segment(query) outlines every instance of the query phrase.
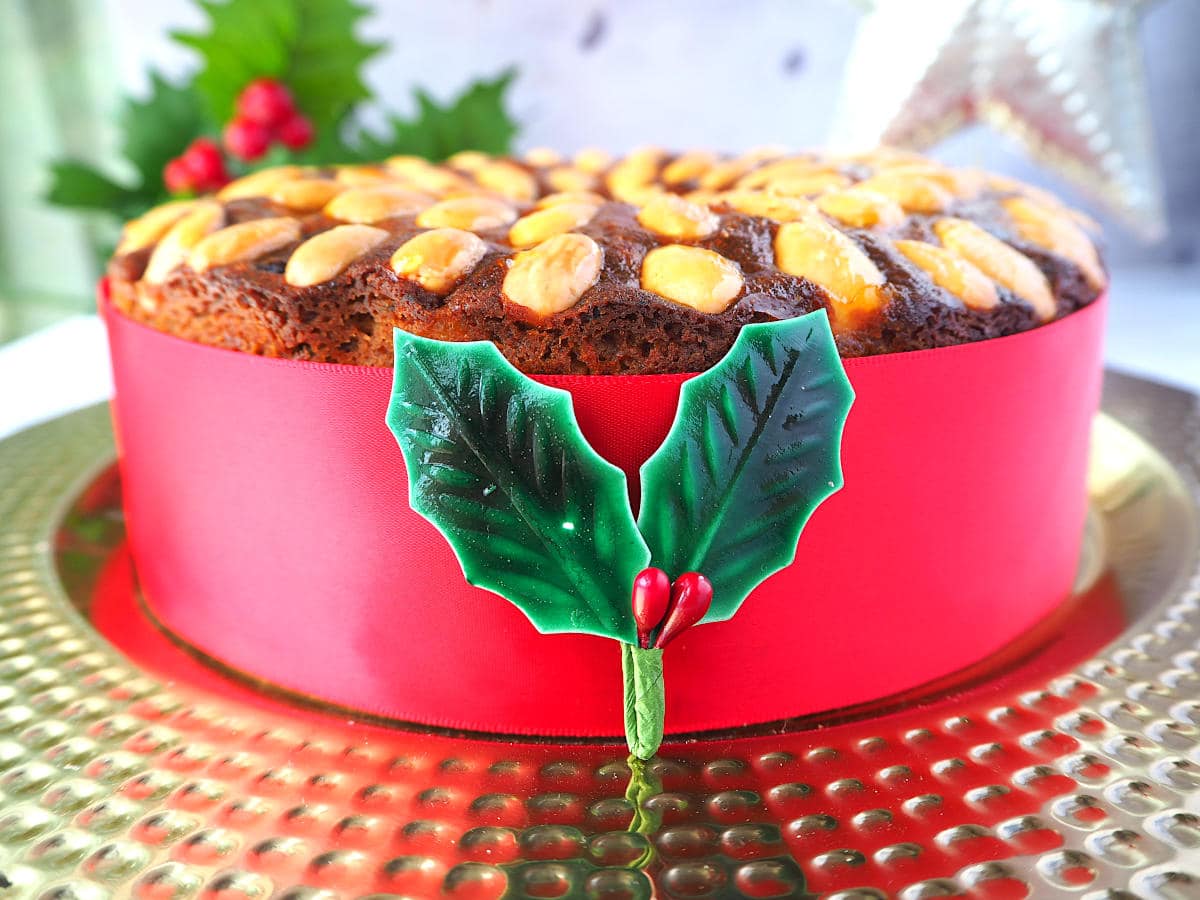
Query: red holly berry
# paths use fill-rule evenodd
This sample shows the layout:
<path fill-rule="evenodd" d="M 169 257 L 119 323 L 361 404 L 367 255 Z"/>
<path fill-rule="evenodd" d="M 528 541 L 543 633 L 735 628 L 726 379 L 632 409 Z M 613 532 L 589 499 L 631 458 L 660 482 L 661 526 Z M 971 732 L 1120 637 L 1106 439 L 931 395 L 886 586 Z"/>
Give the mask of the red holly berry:
<path fill-rule="evenodd" d="M 259 78 L 249 83 L 238 96 L 236 103 L 237 118 L 257 123 L 271 129 L 278 128 L 288 121 L 295 113 L 295 105 L 291 94 L 287 87 L 272 78 Z"/>
<path fill-rule="evenodd" d="M 651 645 L 650 636 L 666 615 L 670 599 L 671 589 L 670 579 L 665 572 L 660 569 L 651 567 L 643 570 L 635 577 L 632 590 L 632 609 L 637 629 L 640 647 L 647 650 Z"/>
<path fill-rule="evenodd" d="M 231 180 L 226 168 L 224 158 L 216 142 L 208 138 L 202 137 L 195 139 L 181 157 L 182 161 L 193 174 L 196 188 L 201 191 L 209 191 L 219 189 Z"/>
<path fill-rule="evenodd" d="M 700 621 L 710 608 L 713 591 L 711 583 L 707 578 L 697 572 L 689 572 L 681 575 L 675 580 L 671 590 L 670 608 L 654 646 L 661 649 L 685 630 Z"/>
<path fill-rule="evenodd" d="M 300 150 L 305 148 L 311 143 L 314 136 L 314 129 L 310 121 L 301 114 L 296 113 L 280 126 L 277 131 L 278 139 L 288 148 L 294 150 Z"/>
<path fill-rule="evenodd" d="M 247 119 L 235 118 L 226 127 L 223 134 L 225 148 L 234 156 L 245 161 L 255 161 L 265 154 L 271 143 L 271 133 L 267 126 Z"/>
<path fill-rule="evenodd" d="M 163 169 L 163 182 L 169 193 L 174 194 L 193 193 L 196 189 L 195 176 L 190 167 L 185 163 L 180 156 L 169 161 Z"/>

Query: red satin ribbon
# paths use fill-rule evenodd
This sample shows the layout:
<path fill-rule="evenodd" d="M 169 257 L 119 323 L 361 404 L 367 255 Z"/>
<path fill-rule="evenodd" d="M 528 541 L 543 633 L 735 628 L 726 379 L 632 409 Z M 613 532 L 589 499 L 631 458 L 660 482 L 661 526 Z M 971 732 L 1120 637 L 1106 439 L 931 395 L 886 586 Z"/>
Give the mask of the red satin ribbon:
<path fill-rule="evenodd" d="M 384 423 L 392 371 L 262 358 L 193 344 L 134 323 L 105 304 L 116 385 L 115 409 L 130 540 L 147 603 L 169 630 L 226 665 L 293 691 L 377 715 L 425 724 L 502 733 L 615 737 L 622 729 L 619 653 L 616 643 L 589 635 L 539 635 L 517 609 L 493 594 L 468 586 L 446 541 L 408 506 L 404 460 Z M 1000 649 L 1052 611 L 1070 593 L 1082 530 L 1089 427 L 1099 397 L 1104 301 L 1025 334 L 943 349 L 845 361 L 857 398 L 846 428 L 842 455 L 846 487 L 820 507 L 802 535 L 796 562 L 758 587 L 733 620 L 692 629 L 666 652 L 668 730 L 676 733 L 733 727 L 858 704 L 944 677 Z M 668 432 L 684 376 L 539 376 L 573 394 L 578 421 L 593 446 L 637 481 L 637 469 Z"/>

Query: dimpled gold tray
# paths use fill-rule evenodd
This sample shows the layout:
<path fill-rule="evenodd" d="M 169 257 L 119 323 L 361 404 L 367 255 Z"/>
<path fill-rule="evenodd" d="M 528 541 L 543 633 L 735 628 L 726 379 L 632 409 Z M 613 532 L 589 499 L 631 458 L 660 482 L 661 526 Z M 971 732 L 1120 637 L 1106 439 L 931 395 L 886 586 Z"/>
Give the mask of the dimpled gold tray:
<path fill-rule="evenodd" d="M 98 406 L 37 427 L 0 443 L 0 899 L 101 900 L 112 897 L 331 900 L 364 896 L 494 898 L 889 897 L 1200 897 L 1200 547 L 1196 397 L 1149 382 L 1110 373 L 1093 447 L 1092 512 L 1078 595 L 1037 639 L 944 683 L 871 705 L 706 740 L 667 743 L 651 768 L 653 790 L 630 798 L 623 748 L 612 744 L 524 743 L 378 727 L 299 707 L 204 668 L 116 611 L 135 608 L 136 578 L 125 551 L 107 410 Z M 658 826 L 650 834 L 627 833 L 633 802 L 641 802 Z"/>

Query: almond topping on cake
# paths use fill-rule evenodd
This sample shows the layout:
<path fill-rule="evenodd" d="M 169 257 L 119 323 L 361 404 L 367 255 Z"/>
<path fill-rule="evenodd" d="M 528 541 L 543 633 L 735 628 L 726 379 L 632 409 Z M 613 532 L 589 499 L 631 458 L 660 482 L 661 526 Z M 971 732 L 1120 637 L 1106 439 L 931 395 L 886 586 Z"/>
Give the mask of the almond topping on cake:
<path fill-rule="evenodd" d="M 322 283 L 336 277 L 351 263 L 389 237 L 389 232 L 363 224 L 349 224 L 338 226 L 314 236 L 297 247 L 288 261 L 285 271 L 285 281 L 290 285 L 304 287 Z"/>
<path fill-rule="evenodd" d="M 935 180 L 924 175 L 896 173 L 886 170 L 857 184 L 857 188 L 884 195 L 895 201 L 907 212 L 926 213 L 938 213 L 953 200 L 952 195 Z"/>
<path fill-rule="evenodd" d="M 575 154 L 572 161 L 575 167 L 587 173 L 597 175 L 605 171 L 612 164 L 612 157 L 607 151 L 597 148 L 585 148 Z"/>
<path fill-rule="evenodd" d="M 328 179 L 309 178 L 284 182 L 276 186 L 269 194 L 270 199 L 293 210 L 301 212 L 310 212 L 320 209 L 345 189 L 344 184 Z"/>
<path fill-rule="evenodd" d="M 303 177 L 311 171 L 295 165 L 286 165 L 254 172 L 228 184 L 217 193 L 217 199 L 224 201 L 254 197 L 266 197 L 279 185 Z"/>
<path fill-rule="evenodd" d="M 1106 286 L 1107 278 L 1094 245 L 1079 225 L 1068 216 L 1052 208 L 1023 197 L 1011 197 L 1003 200 L 1002 205 L 1012 219 L 1021 237 L 1028 241 L 1069 259 L 1082 271 L 1090 286 L 1098 290 Z"/>
<path fill-rule="evenodd" d="M 661 178 L 663 183 L 669 186 L 675 186 L 698 179 L 717 164 L 718 160 L 715 154 L 705 151 L 693 151 L 679 155 L 662 169 Z"/>
<path fill-rule="evenodd" d="M 417 216 L 416 224 L 425 228 L 438 228 L 445 227 L 476 231 L 507 226 L 516 220 L 517 212 L 513 207 L 502 201 L 486 197 L 466 196 L 445 200 L 428 207 Z"/>
<path fill-rule="evenodd" d="M 706 207 L 686 200 L 674 194 L 662 194 L 650 200 L 637 214 L 638 221 L 649 230 L 661 236 L 679 240 L 697 240 L 707 237 L 717 230 L 719 218 Z"/>
<path fill-rule="evenodd" d="M 524 203 L 532 202 L 536 198 L 538 191 L 536 179 L 527 171 L 514 163 L 502 161 L 488 163 L 474 170 L 473 174 L 476 181 L 484 187 L 494 191 L 515 202 Z"/>
<path fill-rule="evenodd" d="M 555 191 L 562 192 L 582 192 L 594 190 L 598 183 L 598 177 L 573 167 L 564 166 L 552 169 L 545 174 L 546 183 Z"/>
<path fill-rule="evenodd" d="M 943 245 L 949 250 L 971 263 L 994 281 L 1006 287 L 1023 300 L 1031 305 L 1040 320 L 1046 321 L 1054 317 L 1057 307 L 1050 284 L 1044 275 L 1030 259 L 972 222 L 955 218 L 944 218 L 935 223 L 934 230 Z"/>
<path fill-rule="evenodd" d="M 679 304 L 710 314 L 723 312 L 741 293 L 744 283 L 741 271 L 735 263 L 711 250 L 683 245 L 669 245 L 652 249 L 642 261 L 641 284 L 644 289 Z"/>
<path fill-rule="evenodd" d="M 935 284 L 957 297 L 971 309 L 991 309 L 999 304 L 1000 299 L 993 282 L 976 266 L 947 249 L 924 242 L 912 240 L 896 240 L 895 248 L 930 276 Z"/>
<path fill-rule="evenodd" d="M 300 224 L 295 218 L 281 217 L 255 220 L 226 227 L 207 236 L 194 247 L 188 257 L 189 264 L 194 271 L 203 272 L 214 266 L 223 266 L 257 258 L 299 240 L 301 232 Z"/>
<path fill-rule="evenodd" d="M 348 187 L 358 187 L 376 185 L 394 185 L 396 179 L 380 166 L 355 165 L 339 167 L 335 173 L 335 179 Z"/>
<path fill-rule="evenodd" d="M 514 248 L 525 249 L 538 244 L 556 235 L 571 231 L 586 224 L 594 216 L 597 207 L 593 204 L 579 203 L 564 203 L 547 207 L 529 214 L 517 220 L 509 230 L 509 241 Z"/>
<path fill-rule="evenodd" d="M 167 231 L 152 252 L 142 279 L 151 284 L 164 282 L 170 273 L 185 262 L 192 249 L 204 238 L 224 225 L 225 213 L 222 205 L 214 201 L 200 201 L 191 211 L 186 214 Z"/>
<path fill-rule="evenodd" d="M 603 263 L 603 251 L 592 238 L 576 233 L 568 233 L 555 236 L 534 248 L 517 254 L 511 260 L 501 291 L 506 300 L 531 312 L 537 320 L 573 307 L 583 294 L 597 282 Z"/>
<path fill-rule="evenodd" d="M 787 196 L 800 197 L 813 197 L 825 191 L 847 187 L 851 183 L 849 178 L 838 173 L 827 172 L 781 178 L 769 183 L 767 189 L 775 193 Z"/>
<path fill-rule="evenodd" d="M 540 168 L 544 168 L 557 165 L 562 161 L 562 155 L 557 151 L 552 148 L 543 146 L 529 149 L 524 155 L 524 161 L 529 165 Z"/>
<path fill-rule="evenodd" d="M 449 227 L 439 228 L 416 235 L 397 249 L 391 258 L 390 265 L 396 274 L 415 281 L 432 293 L 443 295 L 452 290 L 464 276 L 474 268 L 487 252 L 487 243 L 471 232 Z"/>
<path fill-rule="evenodd" d="M 735 190 L 718 195 L 714 201 L 722 203 L 743 214 L 765 217 L 778 222 L 796 221 L 813 213 L 812 203 L 803 199 L 773 194 L 765 191 Z"/>
<path fill-rule="evenodd" d="M 180 200 L 165 203 L 150 210 L 140 217 L 129 222 L 123 227 L 121 239 L 116 249 L 117 254 L 129 253 L 150 245 L 157 241 L 177 222 L 185 215 L 196 208 L 199 200 Z"/>
<path fill-rule="evenodd" d="M 536 203 L 536 208 L 545 208 L 562 204 L 578 204 L 591 205 L 598 208 L 607 201 L 602 195 L 589 191 L 566 191 L 547 194 Z"/>
<path fill-rule="evenodd" d="M 817 197 L 815 203 L 822 212 L 844 224 L 856 228 L 889 228 L 899 225 L 906 217 L 904 211 L 898 203 L 887 196 L 856 186 L 843 190 L 830 191 Z"/>
<path fill-rule="evenodd" d="M 728 188 L 755 165 L 757 161 L 743 157 L 719 162 L 706 171 L 698 180 L 698 185 L 701 190 L 721 191 Z"/>
<path fill-rule="evenodd" d="M 368 224 L 403 215 L 414 214 L 431 205 L 435 200 L 428 194 L 391 185 L 378 185 L 348 189 L 335 197 L 325 206 L 324 212 L 330 217 L 351 223 Z"/>
<path fill-rule="evenodd" d="M 774 243 L 776 265 L 787 274 L 808 279 L 821 287 L 830 296 L 835 323 L 853 327 L 865 317 L 882 307 L 886 300 L 885 288 L 886 278 L 865 253 L 847 236 L 815 216 L 803 220 L 785 224 L 780 227 Z"/>

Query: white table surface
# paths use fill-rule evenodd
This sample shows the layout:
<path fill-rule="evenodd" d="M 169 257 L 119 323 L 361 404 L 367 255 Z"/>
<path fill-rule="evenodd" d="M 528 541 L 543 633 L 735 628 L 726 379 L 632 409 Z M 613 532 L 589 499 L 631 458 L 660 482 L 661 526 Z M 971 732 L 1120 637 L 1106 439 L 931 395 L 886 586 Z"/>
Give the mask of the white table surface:
<path fill-rule="evenodd" d="M 1112 298 L 1106 343 L 1106 359 L 1109 366 L 1200 392 L 1200 266 L 1188 267 L 1119 270 L 1113 273 Z M 0 438 L 63 413 L 107 399 L 112 391 L 103 328 L 96 316 L 77 316 L 0 348 Z"/>

